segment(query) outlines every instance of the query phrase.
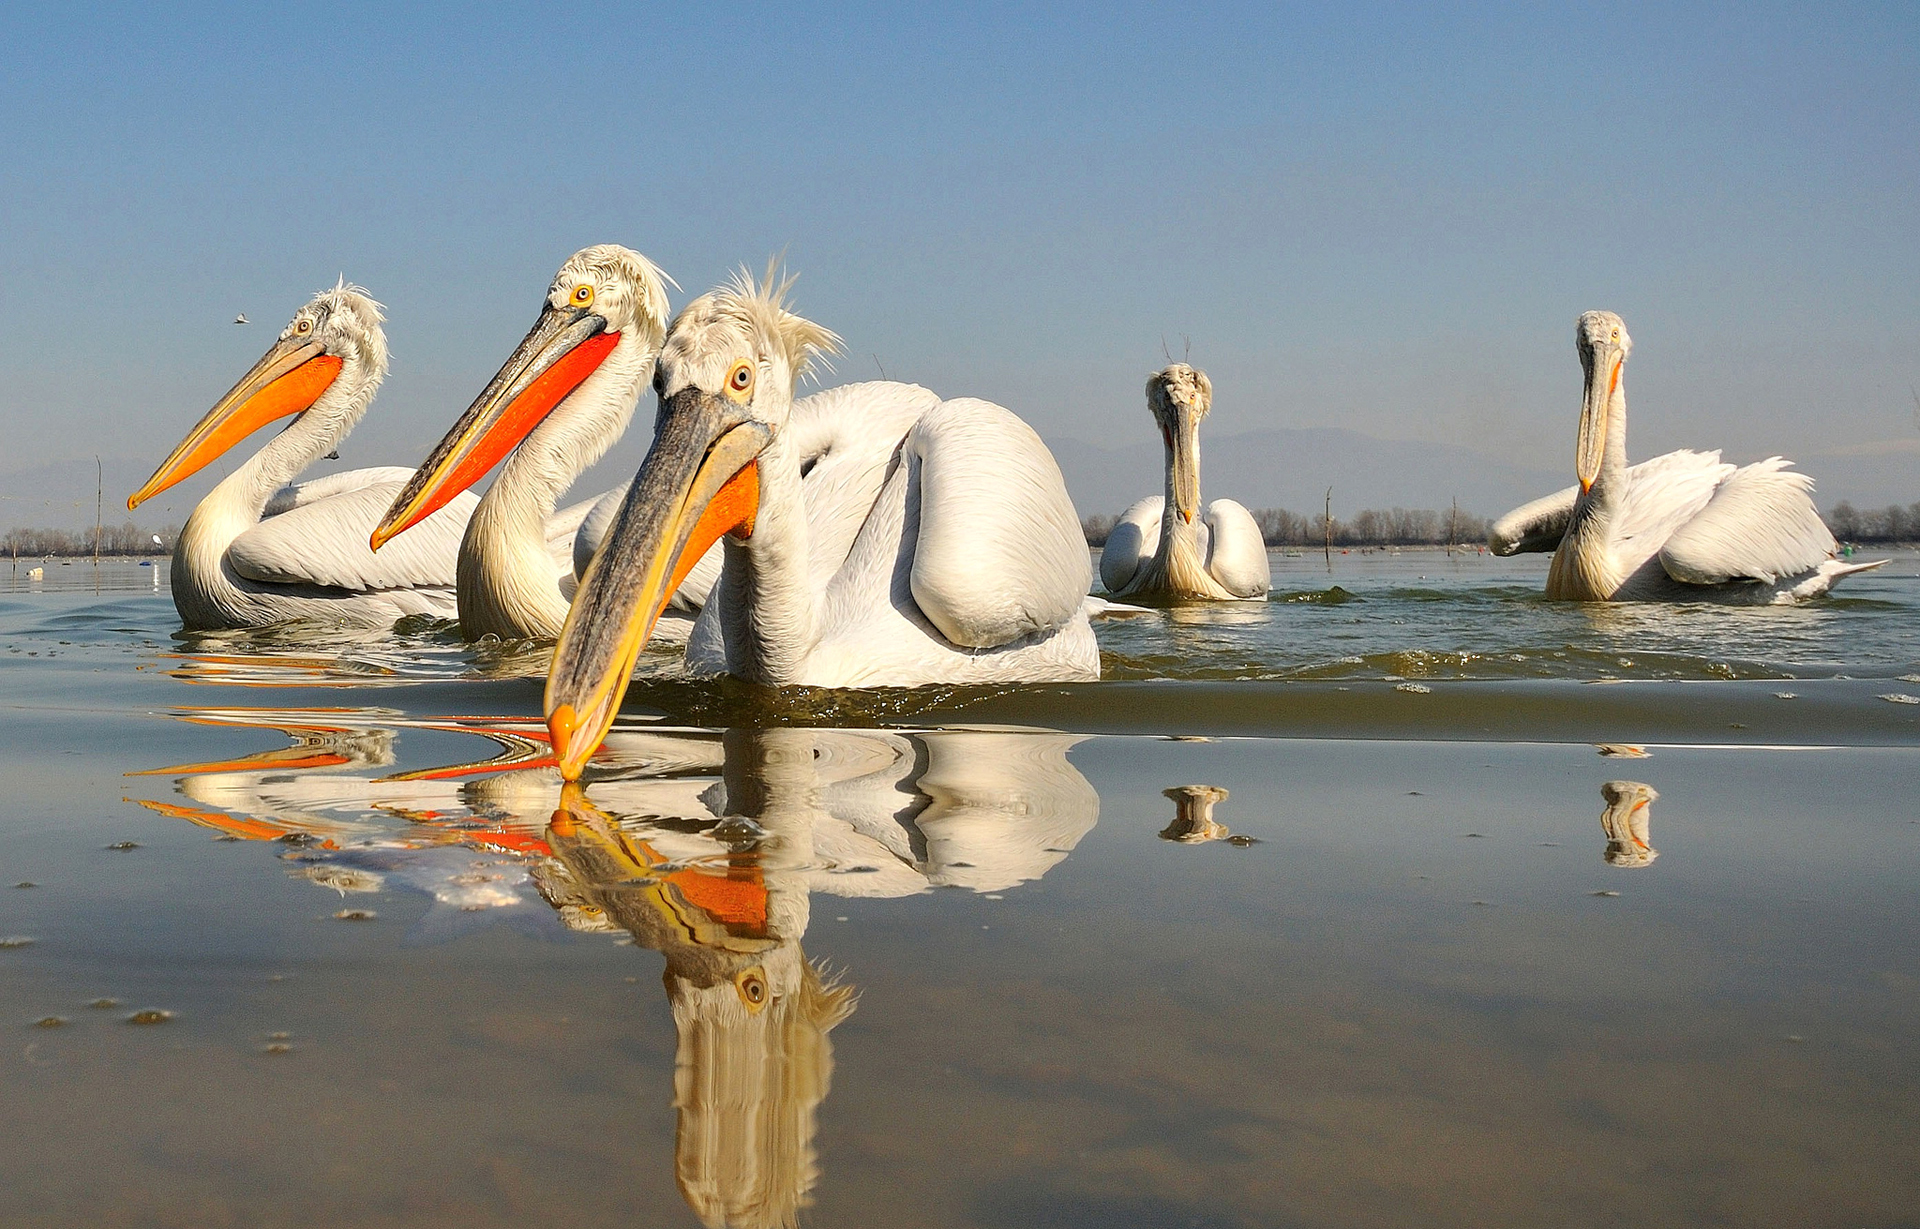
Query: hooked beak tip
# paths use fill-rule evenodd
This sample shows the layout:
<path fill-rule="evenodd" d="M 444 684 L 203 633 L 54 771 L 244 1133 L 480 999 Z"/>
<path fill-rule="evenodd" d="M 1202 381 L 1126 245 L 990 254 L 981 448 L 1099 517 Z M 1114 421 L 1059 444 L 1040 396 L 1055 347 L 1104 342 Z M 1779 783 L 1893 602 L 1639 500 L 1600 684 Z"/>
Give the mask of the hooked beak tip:
<path fill-rule="evenodd" d="M 579 727 L 579 718 L 571 705 L 562 704 L 548 716 L 547 722 L 551 743 L 563 780 L 570 782 L 579 780 L 583 764 L 575 761 L 575 757 L 571 754 L 573 738 Z"/>
<path fill-rule="evenodd" d="M 1192 511 L 1181 509 L 1180 512 L 1184 522 L 1191 525 L 1193 517 Z"/>

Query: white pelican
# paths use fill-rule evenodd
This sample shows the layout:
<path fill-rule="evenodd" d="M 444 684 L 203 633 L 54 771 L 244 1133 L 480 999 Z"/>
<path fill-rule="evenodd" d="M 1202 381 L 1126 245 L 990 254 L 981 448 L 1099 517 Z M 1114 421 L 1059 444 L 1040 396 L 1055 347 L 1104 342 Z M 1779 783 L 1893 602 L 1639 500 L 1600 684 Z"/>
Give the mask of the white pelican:
<path fill-rule="evenodd" d="M 1212 389 L 1206 374 L 1184 363 L 1176 363 L 1147 379 L 1147 403 L 1162 433 L 1166 456 L 1165 495 L 1142 498 L 1125 510 L 1103 549 L 1100 566 L 1101 582 L 1114 597 L 1162 597 L 1225 600 L 1266 598 L 1270 585 L 1270 570 L 1263 536 L 1246 507 L 1231 499 L 1215 499 L 1200 516 L 1198 428 L 1211 407 Z M 1179 515 L 1163 515 L 1170 504 Z"/>
<path fill-rule="evenodd" d="M 1090 569 L 1083 536 L 1056 463 L 1033 430 L 1003 407 L 972 399 L 941 402 L 903 428 L 894 414 L 876 431 L 857 392 L 849 392 L 834 418 L 840 431 L 879 440 L 893 456 L 873 499 L 842 502 L 845 524 L 824 527 L 808 517 L 801 491 L 802 454 L 791 427 L 793 386 L 813 357 L 838 343 L 834 334 L 783 309 L 786 287 L 770 273 L 761 283 L 745 275 L 687 305 L 670 329 L 654 376 L 660 403 L 655 440 L 611 531 L 584 577 L 557 646 L 546 690 L 546 712 L 563 775 L 574 779 L 614 718 L 636 659 L 669 596 L 710 543 L 726 534 L 725 567 L 688 645 L 688 664 L 762 683 L 842 687 L 1094 679 L 1100 660 L 1084 604 Z"/>
<path fill-rule="evenodd" d="M 541 315 L 514 353 L 401 490 L 370 538 L 376 551 L 478 481 L 504 457 L 500 472 L 469 521 L 459 551 L 457 583 L 460 626 L 468 640 L 493 635 L 506 639 L 558 636 L 575 586 L 576 537 L 600 496 L 556 512 L 556 502 L 578 475 L 598 460 L 623 433 L 653 372 L 669 312 L 665 276 L 642 254 L 617 245 L 595 245 L 573 254 L 553 277 Z M 597 538 L 582 551 L 589 559 Z"/>
<path fill-rule="evenodd" d="M 1576 346 L 1586 375 L 1576 452 L 1577 485 L 1518 508 L 1494 523 L 1488 545 L 1498 556 L 1527 551 L 1554 551 L 1545 593 L 1553 600 L 1704 601 L 1745 604 L 1781 603 L 1822 594 L 1841 578 L 1885 563 L 1847 564 L 1836 561 L 1836 544 L 1811 501 L 1812 480 L 1778 456 L 1740 468 L 1720 461 L 1718 452 L 1679 450 L 1631 467 L 1626 466 L 1624 367 L 1632 346 L 1621 317 L 1611 312 L 1589 311 L 1577 323 Z"/>
<path fill-rule="evenodd" d="M 365 413 L 389 365 L 380 308 L 363 289 L 342 283 L 303 306 L 258 363 L 216 404 L 127 503 L 130 509 L 190 476 L 276 418 L 298 416 L 202 500 L 177 538 L 170 578 L 177 609 L 188 630 L 257 627 L 297 618 L 380 625 L 415 613 L 447 617 L 454 609 L 455 560 L 459 536 L 474 503 L 471 496 L 438 512 L 405 550 L 374 557 L 366 536 L 409 475 L 405 468 L 385 467 L 350 471 L 295 485 L 285 485 L 312 462 L 330 453 Z"/>

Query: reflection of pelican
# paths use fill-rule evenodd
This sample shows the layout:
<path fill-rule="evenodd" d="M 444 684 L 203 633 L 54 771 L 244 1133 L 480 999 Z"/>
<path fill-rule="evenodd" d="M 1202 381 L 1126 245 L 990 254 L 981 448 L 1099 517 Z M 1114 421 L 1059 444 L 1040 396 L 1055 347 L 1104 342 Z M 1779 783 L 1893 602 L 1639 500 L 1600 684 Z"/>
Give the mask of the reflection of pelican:
<path fill-rule="evenodd" d="M 1216 500 L 1200 512 L 1198 428 L 1211 406 L 1211 383 L 1203 372 L 1179 362 L 1148 378 L 1148 405 L 1161 431 L 1166 453 L 1166 494 L 1142 498 L 1124 511 L 1104 546 L 1100 566 L 1102 584 L 1116 597 L 1160 596 L 1211 599 L 1265 599 L 1270 585 L 1270 572 L 1263 535 L 1245 507 L 1229 498 Z M 1177 515 L 1165 515 L 1170 505 Z"/>
<path fill-rule="evenodd" d="M 1032 428 L 1001 407 L 975 400 L 944 402 L 882 437 L 893 458 L 873 499 L 845 502 L 846 521 L 828 531 L 804 514 L 799 443 L 790 430 L 793 383 L 837 337 L 783 309 L 784 284 L 741 278 L 693 302 L 674 320 L 654 381 L 661 395 L 656 438 L 609 535 L 584 578 L 556 650 L 546 705 L 564 773 L 573 777 L 611 723 L 637 657 L 668 598 L 709 544 L 726 534 L 726 566 L 688 646 L 688 664 L 765 683 L 848 687 L 1097 678 L 1098 652 L 1084 606 L 1090 567 L 1084 539 L 1057 465 Z M 837 409 L 833 426 L 857 438 L 873 429 L 860 398 L 851 398 Z"/>
<path fill-rule="evenodd" d="M 1600 790 L 1606 805 L 1600 822 L 1608 840 L 1603 856 L 1610 865 L 1631 868 L 1645 867 L 1658 857 L 1658 851 L 1650 846 L 1650 804 L 1660 796 L 1650 785 L 1635 781 L 1617 780 L 1604 783 Z"/>
<path fill-rule="evenodd" d="M 1626 463 L 1623 369 L 1632 345 L 1619 315 L 1595 311 L 1580 316 L 1575 341 L 1586 375 L 1576 454 L 1578 485 L 1513 510 L 1494 524 L 1488 542 L 1495 554 L 1553 550 L 1546 592 L 1553 600 L 1702 601 L 1755 604 L 1783 602 L 1823 594 L 1840 578 L 1884 563 L 1846 564 L 1835 560 L 1836 543 L 1811 502 L 1811 479 L 1785 470 L 1789 463 L 1777 457 L 1740 468 L 1720 462 L 1718 453 L 1673 452 L 1629 468 Z"/>
<path fill-rule="evenodd" d="M 288 415 L 298 416 L 202 500 L 177 538 L 170 578 L 178 613 L 189 630 L 252 627 L 300 618 L 382 625 L 412 614 L 451 615 L 457 542 L 473 503 L 471 496 L 435 515 L 408 549 L 374 557 L 365 536 L 408 475 L 397 467 L 355 470 L 289 486 L 291 479 L 338 444 L 365 413 L 388 367 L 380 307 L 361 288 L 341 285 L 304 305 L 254 368 L 210 410 L 128 503 L 130 509 L 192 475 L 269 422 Z"/>
<path fill-rule="evenodd" d="M 728 732 L 723 781 L 672 808 L 662 792 L 621 796 L 620 786 L 647 787 L 640 781 L 605 781 L 590 788 L 611 807 L 645 806 L 647 818 L 619 821 L 569 786 L 547 832 L 555 857 L 535 872 L 540 889 L 571 927 L 583 930 L 623 930 L 667 959 L 664 980 L 679 1039 L 674 1103 L 679 1116 L 675 1174 L 688 1204 L 707 1225 L 791 1225 L 819 1177 L 813 1142 L 817 1107 L 829 1091 L 833 1055 L 827 1033 L 853 1010 L 853 990 L 824 977 L 800 948 L 810 915 L 809 894 L 894 895 L 957 880 L 984 891 L 1043 873 L 1091 827 L 1098 798 L 1062 755 L 1070 736 L 946 731 L 913 738 L 872 732 L 778 729 Z"/>
<path fill-rule="evenodd" d="M 371 538 L 376 551 L 480 479 L 505 456 L 505 463 L 468 524 L 458 563 L 458 606 L 462 632 L 469 640 L 492 634 L 507 639 L 558 635 L 573 591 L 576 551 L 590 556 L 593 543 L 575 543 L 595 499 L 555 512 L 556 502 L 577 476 L 599 459 L 624 431 L 650 378 L 669 308 L 662 274 L 645 256 L 624 247 L 600 244 L 575 253 L 552 280 L 541 315 L 519 347 L 394 499 Z"/>
<path fill-rule="evenodd" d="M 1213 817 L 1213 807 L 1231 796 L 1225 788 L 1207 785 L 1188 785 L 1164 790 L 1163 795 L 1176 803 L 1176 814 L 1172 823 L 1158 834 L 1162 839 L 1189 844 L 1229 839 L 1231 831 Z"/>

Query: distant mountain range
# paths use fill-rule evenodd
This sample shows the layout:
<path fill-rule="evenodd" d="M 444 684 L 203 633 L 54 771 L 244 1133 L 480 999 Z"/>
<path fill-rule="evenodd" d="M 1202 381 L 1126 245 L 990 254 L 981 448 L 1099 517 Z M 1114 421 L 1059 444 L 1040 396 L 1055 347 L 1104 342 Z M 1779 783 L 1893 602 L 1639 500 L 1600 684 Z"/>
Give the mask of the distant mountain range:
<path fill-rule="evenodd" d="M 1539 470 L 1459 445 L 1380 439 L 1342 428 L 1305 428 L 1202 436 L 1202 497 L 1232 497 L 1252 508 L 1282 507 L 1307 516 L 1317 512 L 1330 485 L 1336 517 L 1348 518 L 1363 508 L 1446 508 L 1456 496 L 1462 510 L 1489 517 L 1571 483 L 1571 448 L 1565 470 Z M 1845 499 L 1864 509 L 1920 501 L 1920 438 L 1850 443 L 1797 459 L 1818 481 L 1817 503 L 1824 510 Z M 1142 495 L 1161 493 L 1163 481 L 1162 447 L 1145 423 L 1137 438 L 1117 449 L 1065 437 L 1049 440 L 1081 516 L 1118 513 Z M 0 473 L 0 530 L 15 526 L 78 529 L 94 522 L 95 466 L 91 456 Z M 149 476 L 158 455 L 104 457 L 103 521 L 112 525 L 130 519 L 152 528 L 181 523 L 212 483 L 231 469 L 224 461 L 129 516 L 123 500 Z M 574 499 L 597 493 L 629 475 L 637 461 L 624 455 L 610 458 L 576 485 Z M 387 459 L 354 454 L 344 461 L 316 467 L 314 473 L 383 462 Z M 632 432 L 620 449 L 635 458 L 644 451 L 644 439 Z"/>

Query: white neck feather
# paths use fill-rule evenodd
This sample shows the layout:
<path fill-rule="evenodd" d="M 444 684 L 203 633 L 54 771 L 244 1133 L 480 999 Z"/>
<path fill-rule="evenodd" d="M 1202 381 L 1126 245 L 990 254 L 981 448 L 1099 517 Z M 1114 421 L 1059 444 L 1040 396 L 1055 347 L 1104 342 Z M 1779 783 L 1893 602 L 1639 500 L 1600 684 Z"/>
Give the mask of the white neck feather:
<path fill-rule="evenodd" d="M 760 502 L 751 536 L 744 542 L 725 538 L 725 563 L 718 586 L 722 602 L 722 630 L 728 672 L 752 681 L 775 685 L 793 682 L 816 645 L 820 621 L 811 582 L 809 532 L 799 470 L 799 459 L 790 435 L 782 431 L 759 457 Z"/>

